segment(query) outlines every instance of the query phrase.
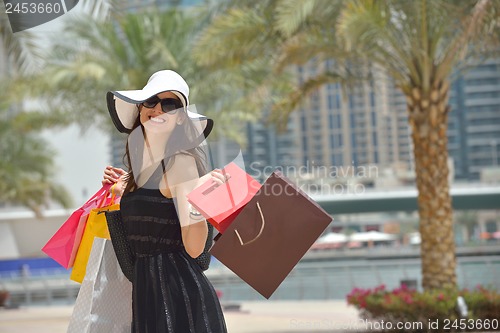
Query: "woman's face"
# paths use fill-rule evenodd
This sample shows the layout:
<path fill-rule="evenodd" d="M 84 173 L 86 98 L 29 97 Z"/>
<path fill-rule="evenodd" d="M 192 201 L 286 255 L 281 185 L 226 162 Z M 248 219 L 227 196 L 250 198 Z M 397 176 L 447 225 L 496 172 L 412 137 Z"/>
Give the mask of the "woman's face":
<path fill-rule="evenodd" d="M 176 126 L 181 124 L 184 120 L 185 114 L 182 109 L 171 112 L 164 113 L 162 109 L 161 103 L 157 103 L 153 108 L 149 108 L 144 106 L 145 105 L 140 105 L 140 121 L 146 130 L 151 132 L 158 133 L 171 133 Z M 181 103 L 177 96 L 171 92 L 164 92 L 156 95 L 160 99 L 170 98 L 178 100 Z"/>

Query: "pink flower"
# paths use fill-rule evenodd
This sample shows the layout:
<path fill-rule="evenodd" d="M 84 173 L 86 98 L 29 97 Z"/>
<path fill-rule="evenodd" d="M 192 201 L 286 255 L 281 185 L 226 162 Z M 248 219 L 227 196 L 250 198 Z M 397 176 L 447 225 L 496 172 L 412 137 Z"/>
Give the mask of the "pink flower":
<path fill-rule="evenodd" d="M 404 295 L 403 299 L 405 303 L 410 304 L 414 303 L 413 302 L 413 301 L 410 295 L 406 294 L 407 295 Z"/>

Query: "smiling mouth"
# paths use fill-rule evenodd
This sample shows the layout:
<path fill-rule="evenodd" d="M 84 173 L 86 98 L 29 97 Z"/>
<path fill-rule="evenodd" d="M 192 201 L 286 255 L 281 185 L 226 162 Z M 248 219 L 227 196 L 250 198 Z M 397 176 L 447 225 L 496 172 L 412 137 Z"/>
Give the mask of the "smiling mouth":
<path fill-rule="evenodd" d="M 149 120 L 154 123 L 159 123 L 157 124 L 165 123 L 165 119 L 157 117 L 150 117 L 150 119 Z"/>

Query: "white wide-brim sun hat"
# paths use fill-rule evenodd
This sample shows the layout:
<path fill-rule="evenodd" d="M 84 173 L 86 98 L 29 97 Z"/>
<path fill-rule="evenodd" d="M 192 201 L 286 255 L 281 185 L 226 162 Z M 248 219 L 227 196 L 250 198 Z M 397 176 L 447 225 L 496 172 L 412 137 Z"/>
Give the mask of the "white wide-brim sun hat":
<path fill-rule="evenodd" d="M 194 122 L 199 122 L 202 129 L 204 138 L 208 137 L 213 127 L 213 120 L 203 115 L 189 110 L 189 88 L 185 80 L 177 73 L 171 70 L 161 70 L 152 75 L 143 89 L 139 90 L 109 91 L 107 94 L 107 106 L 113 123 L 118 130 L 123 133 L 130 133 L 138 116 L 138 110 L 137 106 L 151 97 L 163 92 L 170 91 L 179 97 L 190 120 Z"/>

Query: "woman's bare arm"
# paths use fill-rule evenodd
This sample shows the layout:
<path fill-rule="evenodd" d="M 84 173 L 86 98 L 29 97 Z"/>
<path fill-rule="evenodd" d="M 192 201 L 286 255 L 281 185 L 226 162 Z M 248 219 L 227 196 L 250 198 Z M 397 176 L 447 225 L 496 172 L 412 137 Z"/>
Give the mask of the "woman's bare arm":
<path fill-rule="evenodd" d="M 198 214 L 192 212 L 191 206 L 187 200 L 187 195 L 194 189 L 209 179 L 220 185 L 229 178 L 229 175 L 225 176 L 216 170 L 201 177 L 199 176 L 194 157 L 180 154 L 175 157 L 175 161 L 171 168 L 168 170 L 166 175 L 169 188 L 172 195 L 176 197 L 177 205 L 176 207 L 181 226 L 182 239 L 186 250 L 189 255 L 194 258 L 198 257 L 203 251 L 207 237 L 208 229 L 205 218 Z"/>

